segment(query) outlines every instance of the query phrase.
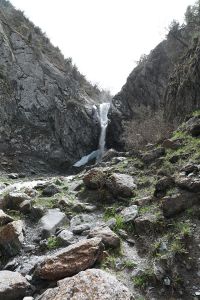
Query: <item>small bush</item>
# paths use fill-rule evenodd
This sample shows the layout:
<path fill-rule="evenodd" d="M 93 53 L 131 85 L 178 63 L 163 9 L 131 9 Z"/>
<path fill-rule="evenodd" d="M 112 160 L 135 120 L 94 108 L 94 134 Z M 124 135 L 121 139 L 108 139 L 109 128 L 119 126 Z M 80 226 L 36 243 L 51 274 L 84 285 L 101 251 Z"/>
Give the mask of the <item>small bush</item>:
<path fill-rule="evenodd" d="M 124 132 L 122 137 L 122 141 L 123 141 L 127 150 L 133 149 L 138 150 L 143 149 L 146 144 L 150 143 L 156 143 L 160 141 L 169 137 L 173 129 L 173 126 L 165 122 L 161 111 L 154 113 L 149 109 L 145 107 L 140 107 L 138 114 L 136 119 L 124 123 Z"/>

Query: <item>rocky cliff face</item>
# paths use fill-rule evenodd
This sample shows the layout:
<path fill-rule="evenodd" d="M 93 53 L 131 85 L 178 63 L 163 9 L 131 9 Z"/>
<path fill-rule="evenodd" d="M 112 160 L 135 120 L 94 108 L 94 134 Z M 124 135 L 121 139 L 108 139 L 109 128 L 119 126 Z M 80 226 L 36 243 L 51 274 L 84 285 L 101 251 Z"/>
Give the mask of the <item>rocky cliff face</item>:
<path fill-rule="evenodd" d="M 129 76 L 126 83 L 121 90 L 113 99 L 111 121 L 108 131 L 108 144 L 117 148 L 123 147 L 122 143 L 119 139 L 123 131 L 123 121 L 134 119 L 141 115 L 144 106 L 153 112 L 159 110 L 164 111 L 164 116 L 167 121 L 179 123 L 184 119 L 187 114 L 192 112 L 200 107 L 199 70 L 200 51 L 198 37 L 199 25 L 193 25 L 189 24 L 179 27 L 175 22 L 166 39 L 162 42 L 146 57 L 142 60 Z M 141 119 L 146 117 L 144 115 Z"/>
<path fill-rule="evenodd" d="M 99 126 L 94 114 L 93 104 L 98 103 L 100 98 L 100 92 L 87 81 L 72 64 L 70 59 L 65 60 L 58 48 L 53 47 L 45 36 L 41 33 L 40 29 L 36 27 L 28 20 L 24 16 L 22 12 L 16 10 L 6 1 L 2 0 L 0 3 L 0 153 L 14 154 L 21 157 L 24 155 L 41 158 L 57 166 L 74 162 L 84 154 L 93 150 L 97 147 L 99 133 Z"/>
<path fill-rule="evenodd" d="M 200 42 L 196 38 L 191 48 L 187 52 L 181 60 L 179 64 L 177 64 L 174 70 L 169 79 L 168 85 L 166 91 L 164 102 L 164 112 L 165 118 L 171 121 L 175 120 L 178 122 L 183 121 L 186 115 L 188 115 L 195 110 L 198 110 L 200 107 L 200 84 L 199 86 L 200 78 Z"/>

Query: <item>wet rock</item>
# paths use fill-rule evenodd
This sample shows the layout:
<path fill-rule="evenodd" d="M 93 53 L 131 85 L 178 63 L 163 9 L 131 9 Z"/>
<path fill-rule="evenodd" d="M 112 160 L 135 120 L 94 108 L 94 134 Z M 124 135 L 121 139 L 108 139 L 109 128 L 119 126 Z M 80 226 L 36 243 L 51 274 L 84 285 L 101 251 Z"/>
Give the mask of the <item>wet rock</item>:
<path fill-rule="evenodd" d="M 129 175 L 117 173 L 113 173 L 106 181 L 106 186 L 108 189 L 114 196 L 119 197 L 131 197 L 133 194 L 133 190 L 135 190 L 137 186 L 136 185 L 134 182 L 134 179 Z"/>
<path fill-rule="evenodd" d="M 18 210 L 20 206 L 21 203 L 26 200 L 31 200 L 31 199 L 27 194 L 19 192 L 11 192 L 4 196 L 4 197 L 1 204 L 2 208 L 4 208 L 14 210 Z"/>
<path fill-rule="evenodd" d="M 78 274 L 70 278 L 66 278 L 58 282 L 58 287 L 53 289 L 48 289 L 38 300 L 60 300 L 64 299 L 69 300 L 78 300 L 82 299 L 84 300 L 88 299 L 97 300 L 129 300 L 133 299 L 129 290 L 112 275 L 102 270 L 96 269 L 89 269 Z"/>
<path fill-rule="evenodd" d="M 14 221 L 5 225 L 0 228 L 0 248 L 4 255 L 9 256 L 13 256 L 19 253 L 22 247 L 22 243 L 24 239 L 23 232 L 23 222 L 19 220 L 20 221 Z"/>
<path fill-rule="evenodd" d="M 26 200 L 22 202 L 19 207 L 20 212 L 24 214 L 29 214 L 31 211 L 32 206 L 32 202 L 30 200 Z"/>
<path fill-rule="evenodd" d="M 102 227 L 98 226 L 100 227 L 96 227 L 91 230 L 90 231 L 88 237 L 89 238 L 97 237 L 101 238 L 104 245 L 108 247 L 111 247 L 116 248 L 120 246 L 120 239 L 117 235 L 117 234 L 112 231 L 108 226 Z"/>
<path fill-rule="evenodd" d="M 97 189 L 103 187 L 105 182 L 105 175 L 102 169 L 100 168 L 93 168 L 84 176 L 83 181 L 86 187 L 90 189 Z"/>
<path fill-rule="evenodd" d="M 60 190 L 57 186 L 55 186 L 57 185 L 51 184 L 47 186 L 43 189 L 42 194 L 44 196 L 49 197 L 53 196 L 61 191 Z"/>
<path fill-rule="evenodd" d="M 154 196 L 159 197 L 161 197 L 165 195 L 167 190 L 170 188 L 172 188 L 174 186 L 174 182 L 173 178 L 169 177 L 164 177 L 160 179 L 156 182 Z"/>
<path fill-rule="evenodd" d="M 43 262 L 39 264 L 36 268 L 34 275 L 40 279 L 51 280 L 57 280 L 74 275 L 88 268 L 92 267 L 95 263 L 100 257 L 102 255 L 103 249 L 102 243 L 100 238 L 91 238 L 93 239 L 84 240 L 72 245 L 57 252 L 50 257 L 46 257 Z"/>
<path fill-rule="evenodd" d="M 27 281 L 25 277 L 23 277 L 20 273 L 16 272 L 6 271 L 0 271 L 0 299 L 9 300 L 19 300 L 23 298 L 28 290 L 30 286 L 29 282 Z"/>
<path fill-rule="evenodd" d="M 181 178 L 177 178 L 176 181 L 177 186 L 181 188 L 181 189 L 185 189 L 191 192 L 200 192 L 200 178 L 187 177 L 183 178 L 179 177 Z"/>
<path fill-rule="evenodd" d="M 129 207 L 127 207 L 121 211 L 120 215 L 122 216 L 124 222 L 127 223 L 133 221 L 134 221 L 134 220 L 138 215 L 138 209 L 137 205 L 133 205 Z"/>
<path fill-rule="evenodd" d="M 134 223 L 135 225 L 135 232 L 139 235 L 146 235 L 151 232 L 155 230 L 158 225 L 158 220 L 156 215 L 152 213 L 147 213 L 135 219 Z"/>
<path fill-rule="evenodd" d="M 57 228 L 61 225 L 63 225 L 66 220 L 66 215 L 58 209 L 49 209 L 44 216 L 40 219 L 39 224 L 39 228 L 41 233 L 41 237 L 44 238 L 46 238 L 55 233 Z"/>
<path fill-rule="evenodd" d="M 10 216 L 6 214 L 5 214 L 3 210 L 0 210 L 0 226 L 6 225 L 7 224 L 13 221 L 15 220 Z"/>
<path fill-rule="evenodd" d="M 165 148 L 161 147 L 159 148 L 157 148 L 146 153 L 142 154 L 141 158 L 143 162 L 147 164 L 151 163 L 165 154 Z"/>
<path fill-rule="evenodd" d="M 166 217 L 171 217 L 191 207 L 200 201 L 200 196 L 187 192 L 183 192 L 185 193 L 179 193 L 171 196 L 167 196 L 162 199 L 161 207 L 163 211 L 163 215 Z"/>
<path fill-rule="evenodd" d="M 75 238 L 72 232 L 66 229 L 62 230 L 57 236 L 57 238 L 59 242 L 62 246 L 68 246 L 74 243 L 75 242 Z"/>

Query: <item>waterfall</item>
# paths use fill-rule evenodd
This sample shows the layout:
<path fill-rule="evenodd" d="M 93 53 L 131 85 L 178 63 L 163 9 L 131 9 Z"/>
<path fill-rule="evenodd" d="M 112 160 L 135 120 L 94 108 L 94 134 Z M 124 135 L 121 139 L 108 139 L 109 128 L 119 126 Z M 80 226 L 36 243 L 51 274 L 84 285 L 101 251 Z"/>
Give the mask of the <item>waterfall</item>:
<path fill-rule="evenodd" d="M 103 155 L 105 150 L 106 136 L 106 131 L 108 123 L 108 112 L 110 107 L 110 103 L 106 102 L 99 104 L 99 110 L 98 117 L 100 122 L 101 130 L 99 141 L 99 146 L 98 150 L 94 151 L 87 155 L 82 157 L 82 158 L 73 165 L 75 167 L 80 167 L 86 164 L 91 160 L 96 158 L 96 161 L 97 163 L 101 161 Z"/>
<path fill-rule="evenodd" d="M 99 142 L 99 151 L 97 159 L 97 162 L 101 161 L 103 155 L 105 150 L 106 136 L 106 131 L 108 123 L 108 112 L 110 107 L 110 103 L 105 102 L 105 103 L 100 104 L 99 111 L 99 116 L 101 128 L 101 130 Z"/>

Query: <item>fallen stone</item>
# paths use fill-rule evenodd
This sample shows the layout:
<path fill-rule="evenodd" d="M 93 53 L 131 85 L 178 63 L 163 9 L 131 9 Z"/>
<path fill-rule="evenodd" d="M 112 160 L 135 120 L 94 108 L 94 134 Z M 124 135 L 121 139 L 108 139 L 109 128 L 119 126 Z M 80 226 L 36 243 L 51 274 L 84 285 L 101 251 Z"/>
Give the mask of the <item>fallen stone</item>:
<path fill-rule="evenodd" d="M 93 239 L 84 240 L 72 245 L 57 252 L 53 256 L 47 257 L 36 267 L 34 275 L 35 277 L 46 280 L 58 280 L 67 277 L 72 276 L 84 270 L 93 266 L 97 260 L 101 257 L 103 250 L 103 246 L 100 238 L 91 238 Z"/>
<path fill-rule="evenodd" d="M 133 205 L 129 207 L 127 207 L 121 211 L 120 215 L 122 216 L 124 223 L 127 223 L 135 220 L 135 219 L 138 215 L 138 209 L 137 205 Z"/>
<path fill-rule="evenodd" d="M 75 238 L 72 232 L 66 229 L 64 230 L 62 230 L 57 236 L 58 242 L 59 240 L 60 245 L 64 246 L 68 246 L 74 243 L 75 242 Z"/>
<path fill-rule="evenodd" d="M 112 231 L 108 226 L 104 226 L 106 227 L 96 227 L 91 230 L 90 231 L 88 237 L 88 238 L 92 238 L 96 237 L 101 238 L 104 245 L 108 247 L 111 247 L 116 248 L 120 246 L 120 239 L 117 235 L 117 234 Z"/>
<path fill-rule="evenodd" d="M 21 203 L 26 200 L 31 200 L 31 199 L 27 194 L 19 192 L 11 192 L 4 196 L 4 197 L 1 204 L 2 208 L 4 208 L 14 210 L 18 210 L 20 206 Z"/>
<path fill-rule="evenodd" d="M 164 177 L 160 179 L 156 182 L 154 196 L 158 197 L 160 196 L 164 196 L 166 193 L 166 191 L 174 186 L 174 182 L 173 178 L 169 177 Z"/>
<path fill-rule="evenodd" d="M 3 226 L 9 223 L 14 221 L 14 219 L 10 216 L 6 214 L 5 214 L 3 210 L 0 210 L 0 226 Z"/>
<path fill-rule="evenodd" d="M 29 214 L 31 211 L 32 206 L 32 202 L 30 200 L 26 200 L 22 202 L 19 207 L 20 212 L 24 214 Z"/>
<path fill-rule="evenodd" d="M 186 177 L 182 178 L 177 178 L 176 181 L 176 185 L 182 189 L 185 189 L 191 192 L 196 192 L 194 193 L 200 192 L 200 178 Z"/>
<path fill-rule="evenodd" d="M 182 146 L 182 140 L 180 139 L 175 140 L 169 139 L 167 139 L 163 141 L 162 146 L 167 149 L 177 150 L 178 149 Z"/>
<path fill-rule="evenodd" d="M 106 186 L 111 193 L 115 196 L 118 197 L 131 197 L 133 194 L 133 190 L 135 190 L 137 186 L 136 185 L 133 180 L 132 176 L 124 174 L 114 173 L 110 176 L 110 177 L 106 179 Z"/>
<path fill-rule="evenodd" d="M 157 148 L 152 150 L 148 152 L 143 154 L 141 157 L 142 161 L 147 164 L 149 164 L 153 162 L 157 159 L 164 155 L 165 153 L 165 148 L 161 147 L 159 148 Z"/>
<path fill-rule="evenodd" d="M 19 174 L 17 173 L 10 173 L 9 175 L 8 173 L 8 178 L 13 179 L 18 179 L 19 178 Z"/>
<path fill-rule="evenodd" d="M 152 213 L 147 213 L 135 219 L 134 223 L 135 225 L 135 232 L 139 235 L 146 235 L 151 232 L 155 230 L 158 226 L 158 220 L 156 215 Z"/>
<path fill-rule="evenodd" d="M 186 192 L 182 193 L 179 193 L 171 196 L 167 196 L 163 198 L 161 204 L 161 208 L 163 211 L 163 215 L 166 217 L 171 217 L 191 207 L 200 201 L 200 196 L 192 193 Z"/>
<path fill-rule="evenodd" d="M 23 277 L 20 273 L 16 272 L 6 271 L 0 271 L 0 299 L 5 300 L 19 300 L 23 298 L 28 290 L 30 286 L 29 282 L 27 281 L 25 277 Z"/>
<path fill-rule="evenodd" d="M 105 180 L 105 175 L 102 169 L 100 168 L 93 168 L 84 176 L 83 181 L 86 187 L 90 189 L 98 189 L 104 186 Z"/>
<path fill-rule="evenodd" d="M 61 191 L 60 190 L 57 186 L 55 186 L 57 185 L 51 184 L 47 186 L 43 189 L 42 194 L 44 196 L 49 197 L 53 196 Z"/>
<path fill-rule="evenodd" d="M 190 163 L 190 164 L 185 165 L 181 170 L 181 172 L 185 172 L 185 175 L 189 175 L 191 173 L 195 173 L 195 174 L 199 172 L 199 169 L 197 165 L 193 164 Z"/>
<path fill-rule="evenodd" d="M 49 209 L 46 213 L 40 220 L 38 226 L 39 224 L 39 229 L 42 238 L 46 238 L 54 234 L 55 233 L 57 228 L 61 225 L 63 225 L 66 220 L 66 215 L 58 209 Z"/>
<path fill-rule="evenodd" d="M 88 269 L 90 270 L 83 271 L 76 275 L 70 278 L 66 278 L 58 282 L 58 287 L 53 289 L 48 289 L 44 294 L 40 296 L 39 300 L 82 300 L 118 300 L 129 300 L 133 299 L 129 290 L 112 275 L 102 270 L 96 269 Z"/>
<path fill-rule="evenodd" d="M 73 229 L 82 228 L 77 226 L 83 225 L 84 228 L 87 227 L 87 229 L 90 229 L 93 225 L 94 227 L 95 219 L 92 215 L 86 214 L 79 214 L 81 215 L 77 215 L 72 218 L 70 222 L 70 227 L 73 232 L 75 230 Z M 85 228 L 84 230 L 86 230 Z"/>
<path fill-rule="evenodd" d="M 0 248 L 4 255 L 10 257 L 18 254 L 20 251 L 22 247 L 22 243 L 24 239 L 23 232 L 23 223 L 20 219 L 19 221 L 14 221 L 5 225 L 0 228 Z"/>

